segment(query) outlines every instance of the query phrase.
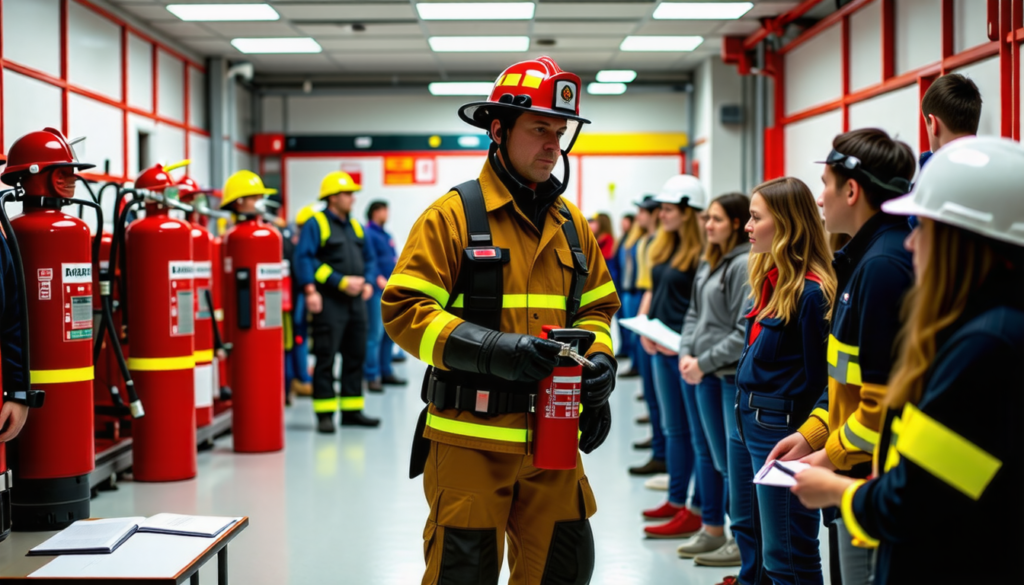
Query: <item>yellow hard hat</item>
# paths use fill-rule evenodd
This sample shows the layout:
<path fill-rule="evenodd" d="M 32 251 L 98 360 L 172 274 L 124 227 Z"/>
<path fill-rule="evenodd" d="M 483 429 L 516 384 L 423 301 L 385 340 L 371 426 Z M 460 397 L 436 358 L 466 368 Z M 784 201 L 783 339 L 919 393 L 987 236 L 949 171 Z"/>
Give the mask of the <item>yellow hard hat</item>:
<path fill-rule="evenodd" d="M 316 205 L 312 204 L 303 207 L 297 212 L 296 219 L 296 225 L 301 228 L 318 210 Z"/>
<path fill-rule="evenodd" d="M 322 181 L 320 191 L 320 199 L 324 199 L 328 196 L 344 192 L 351 193 L 361 190 L 361 186 L 355 182 L 351 176 L 347 173 L 342 171 L 336 171 L 328 174 Z"/>
<path fill-rule="evenodd" d="M 278 190 L 266 188 L 261 178 L 256 174 L 247 170 L 242 170 L 235 173 L 228 178 L 224 187 L 220 206 L 222 209 L 241 198 L 249 196 L 263 196 L 276 194 Z"/>

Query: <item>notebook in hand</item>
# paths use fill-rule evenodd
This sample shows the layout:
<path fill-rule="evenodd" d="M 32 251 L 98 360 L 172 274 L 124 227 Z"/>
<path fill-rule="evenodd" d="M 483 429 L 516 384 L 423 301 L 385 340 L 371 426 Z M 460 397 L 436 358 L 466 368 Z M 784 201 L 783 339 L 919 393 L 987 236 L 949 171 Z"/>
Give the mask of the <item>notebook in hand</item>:
<path fill-rule="evenodd" d="M 168 513 L 162 513 L 153 516 L 139 523 L 138 530 L 143 532 L 200 537 L 215 537 L 241 519 L 236 517 L 223 517 L 183 515 Z"/>
<path fill-rule="evenodd" d="M 117 518 L 76 521 L 65 529 L 29 551 L 28 555 L 96 554 L 109 554 L 115 550 L 137 531 L 139 523 L 145 521 L 144 517 L 130 517 L 128 518 Z"/>

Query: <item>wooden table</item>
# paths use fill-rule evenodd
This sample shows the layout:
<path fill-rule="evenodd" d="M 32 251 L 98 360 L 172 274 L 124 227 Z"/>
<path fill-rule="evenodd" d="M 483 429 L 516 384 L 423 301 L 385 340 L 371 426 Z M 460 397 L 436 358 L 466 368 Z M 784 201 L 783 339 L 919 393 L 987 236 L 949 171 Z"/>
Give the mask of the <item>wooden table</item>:
<path fill-rule="evenodd" d="M 110 555 L 68 555 L 64 557 L 44 556 L 27 556 L 28 550 L 53 536 L 57 532 L 14 532 L 4 541 L 0 543 L 0 581 L 38 585 L 79 585 L 90 582 L 112 582 L 118 585 L 181 585 L 187 581 L 192 585 L 199 585 L 199 569 L 216 555 L 218 562 L 218 584 L 228 585 L 227 545 L 238 534 L 248 526 L 249 518 L 244 517 L 213 539 L 137 533 Z M 177 562 L 148 574 L 133 574 L 125 569 L 128 560 L 153 555 L 155 559 L 162 557 L 160 542 L 169 543 L 168 538 L 209 541 L 204 549 L 187 560 Z M 87 576 L 58 575 L 29 577 L 52 562 L 59 558 L 85 562 L 95 560 Z"/>

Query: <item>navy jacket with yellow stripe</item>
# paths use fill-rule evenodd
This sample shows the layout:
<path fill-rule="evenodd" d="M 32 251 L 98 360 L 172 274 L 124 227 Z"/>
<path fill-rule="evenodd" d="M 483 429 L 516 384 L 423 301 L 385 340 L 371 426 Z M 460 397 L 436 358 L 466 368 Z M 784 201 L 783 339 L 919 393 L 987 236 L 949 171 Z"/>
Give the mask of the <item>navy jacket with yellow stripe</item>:
<path fill-rule="evenodd" d="M 926 374 L 921 402 L 890 413 L 876 453 L 882 476 L 850 487 L 843 498 L 842 515 L 852 535 L 865 544 L 879 544 L 875 585 L 997 583 L 1024 583 L 1024 567 L 1019 558 L 1024 548 L 1024 535 L 1018 527 L 1024 518 L 1024 499 L 1020 498 L 1024 474 L 1024 426 L 1020 421 L 1024 406 L 1024 299 L 1009 298 L 1022 287 L 1020 281 L 1013 286 L 991 282 L 988 293 L 974 298 L 962 318 L 939 336 L 936 358 Z"/>

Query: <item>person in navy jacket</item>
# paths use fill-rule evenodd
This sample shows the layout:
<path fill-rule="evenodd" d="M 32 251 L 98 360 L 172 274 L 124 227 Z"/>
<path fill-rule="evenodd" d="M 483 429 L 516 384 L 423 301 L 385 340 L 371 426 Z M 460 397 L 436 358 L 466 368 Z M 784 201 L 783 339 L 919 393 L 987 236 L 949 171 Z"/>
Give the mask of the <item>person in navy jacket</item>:
<path fill-rule="evenodd" d="M 21 293 L 13 257 L 2 232 L 0 232 L 0 371 L 2 375 L 3 405 L 0 409 L 0 442 L 6 442 L 16 437 L 24 425 L 28 415 L 28 408 L 25 397 L 29 382 L 24 375 L 26 354 L 24 350 Z"/>
<path fill-rule="evenodd" d="M 1020 414 L 1024 409 L 1024 372 L 1019 364 L 1024 352 L 1024 230 L 1024 202 L 1019 193 L 1024 174 L 1024 147 L 1009 140 L 985 137 L 959 140 L 936 153 L 910 195 L 883 204 L 883 211 L 920 218 L 905 245 L 912 253 L 916 282 L 907 299 L 907 320 L 886 406 L 887 415 L 874 457 L 874 477 L 866 481 L 843 477 L 816 467 L 798 474 L 794 491 L 808 507 L 839 506 L 857 546 L 878 547 L 875 585 L 1024 582 L 1024 568 L 1019 561 L 1024 535 L 1005 526 L 1024 516 L 1024 503 L 1019 494 L 1024 468 L 1019 446 L 1024 443 Z M 993 535 L 978 554 L 942 554 L 950 548 L 949 513 L 969 519 L 974 533 Z"/>
<path fill-rule="evenodd" d="M 398 256 L 392 235 L 383 229 L 388 219 L 388 203 L 382 200 L 374 200 L 367 208 L 366 238 L 376 253 L 378 274 L 375 279 L 373 295 L 367 302 L 369 325 L 366 359 L 364 363 L 364 377 L 371 391 L 383 391 L 383 385 L 404 385 L 407 381 L 394 375 L 391 358 L 393 342 L 384 330 L 381 315 L 380 303 L 383 290 L 396 265 Z"/>

